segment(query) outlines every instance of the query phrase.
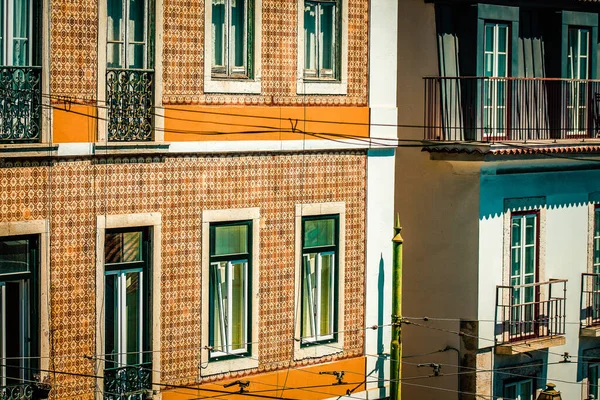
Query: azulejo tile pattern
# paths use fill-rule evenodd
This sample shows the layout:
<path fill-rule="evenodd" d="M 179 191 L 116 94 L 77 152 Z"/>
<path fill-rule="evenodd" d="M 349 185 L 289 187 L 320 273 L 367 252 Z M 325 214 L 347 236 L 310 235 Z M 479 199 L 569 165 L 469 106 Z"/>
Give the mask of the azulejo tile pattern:
<path fill-rule="evenodd" d="M 364 152 L 323 152 L 309 153 L 161 157 L 100 158 L 44 162 L 6 161 L 0 164 L 0 220 L 4 222 L 34 219 L 49 219 L 51 224 L 50 250 L 51 280 L 51 353 L 50 368 L 60 372 L 52 375 L 55 398 L 91 399 L 96 388 L 94 379 L 60 373 L 96 375 L 94 360 L 96 335 L 95 326 L 95 299 L 96 215 L 158 212 L 162 213 L 162 382 L 175 385 L 197 383 L 200 356 L 201 298 L 201 211 L 207 209 L 261 207 L 260 275 L 260 362 L 258 370 L 212 377 L 208 380 L 318 362 L 323 360 L 293 362 L 294 304 L 294 215 L 296 204 L 338 201 L 346 202 L 346 274 L 345 340 L 343 353 L 324 360 L 360 355 L 363 349 L 364 301 L 366 158 Z"/>
<path fill-rule="evenodd" d="M 163 104 L 205 104 L 314 106 L 323 105 L 363 106 L 367 104 L 368 72 L 368 0 L 349 0 L 348 21 L 348 93 L 344 96 L 300 96 L 296 94 L 297 44 L 297 8 L 300 0 L 263 0 L 262 49 L 262 93 L 258 95 L 203 94 L 204 54 L 204 1 L 165 0 L 163 4 L 164 27 L 163 32 Z M 97 74 L 98 52 L 97 44 L 98 38 L 98 0 L 52 0 L 51 15 L 51 65 L 50 82 L 52 95 L 88 102 L 97 99 Z"/>
<path fill-rule="evenodd" d="M 50 57 L 50 77 L 51 92 L 53 96 L 63 96 L 82 101 L 96 100 L 97 63 L 98 19 L 98 0 L 52 0 L 50 19 L 51 40 Z"/>
<path fill-rule="evenodd" d="M 300 96 L 296 94 L 297 54 L 297 8 L 300 0 L 262 0 L 262 95 L 245 95 L 203 94 L 204 54 L 203 42 L 204 38 L 204 0 L 192 3 L 186 0 L 165 0 L 164 5 L 165 24 L 164 29 L 164 80 L 163 103 L 168 104 L 259 105 L 310 106 L 317 105 L 336 106 L 367 105 L 368 71 L 368 0 L 349 0 L 348 20 L 348 94 L 344 96 Z"/>

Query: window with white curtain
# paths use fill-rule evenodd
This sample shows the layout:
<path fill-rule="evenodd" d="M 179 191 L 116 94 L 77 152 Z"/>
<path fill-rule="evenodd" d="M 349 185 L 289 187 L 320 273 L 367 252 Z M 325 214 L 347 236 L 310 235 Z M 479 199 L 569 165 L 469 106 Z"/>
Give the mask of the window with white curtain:
<path fill-rule="evenodd" d="M 107 25 L 107 68 L 145 69 L 151 68 L 151 60 L 149 60 L 149 22 L 148 18 L 149 14 L 149 0 L 107 0 L 107 14 L 108 18 Z"/>
<path fill-rule="evenodd" d="M 252 0 L 212 0 L 212 7 L 211 11 L 212 19 L 211 23 L 212 35 L 212 73 L 213 77 L 247 78 L 251 77 L 252 33 Z"/>
<path fill-rule="evenodd" d="M 0 65 L 9 66 L 28 66 L 32 64 L 32 41 L 33 33 L 32 29 L 33 7 L 33 0 L 0 0 Z"/>
<path fill-rule="evenodd" d="M 209 330 L 210 356 L 211 360 L 217 360 L 231 355 L 238 356 L 250 353 L 249 333 L 250 319 L 250 293 L 249 276 L 251 276 L 251 241 L 252 221 L 241 221 L 239 222 L 217 223 L 210 225 L 210 243 Z"/>
<path fill-rule="evenodd" d="M 141 228 L 123 229 L 107 230 L 105 236 L 105 282 L 104 297 L 105 329 L 104 336 L 106 356 L 104 374 L 105 391 L 114 394 L 115 398 L 136 390 L 150 387 L 150 376 L 152 355 L 151 348 L 151 332 L 150 271 L 148 245 L 148 230 Z"/>
<path fill-rule="evenodd" d="M 301 291 L 302 302 L 301 307 L 301 345 L 307 345 L 335 341 L 337 336 L 336 327 L 337 315 L 336 300 L 338 287 L 337 282 L 339 219 L 339 215 L 322 215 L 302 218 L 302 258 Z"/>
<path fill-rule="evenodd" d="M 339 0 L 304 0 L 304 77 L 316 79 L 337 79 L 339 66 L 339 43 L 340 39 L 339 16 Z"/>

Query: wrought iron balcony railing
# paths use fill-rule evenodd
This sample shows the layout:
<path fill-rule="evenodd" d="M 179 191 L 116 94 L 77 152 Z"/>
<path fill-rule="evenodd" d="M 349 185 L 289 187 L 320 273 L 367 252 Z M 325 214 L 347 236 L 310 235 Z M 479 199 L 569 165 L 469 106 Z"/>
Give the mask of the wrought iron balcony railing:
<path fill-rule="evenodd" d="M 41 67 L 0 66 L 0 143 L 27 143 L 40 141 L 41 135 Z"/>
<path fill-rule="evenodd" d="M 154 72 L 150 70 L 128 69 L 108 69 L 106 74 L 107 92 L 107 113 L 108 141 L 153 141 L 153 123 L 154 101 L 153 95 L 154 77 Z"/>
<path fill-rule="evenodd" d="M 425 140 L 456 141 L 481 141 L 488 142 L 596 138 L 600 137 L 600 81 L 538 78 L 454 77 L 425 77 Z"/>
<path fill-rule="evenodd" d="M 145 394 L 151 389 L 151 380 L 152 374 L 151 363 L 145 363 L 137 365 L 129 365 L 117 368 L 106 368 L 104 371 L 104 399 L 109 400 L 141 400 L 145 398 Z"/>
<path fill-rule="evenodd" d="M 24 384 L 0 387 L 0 399 L 5 400 L 30 400 L 34 399 L 34 388 L 33 384 L 27 383 L 22 383 Z"/>
<path fill-rule="evenodd" d="M 600 274 L 586 273 L 582 273 L 581 290 L 581 324 L 582 328 L 596 327 L 600 328 Z"/>
<path fill-rule="evenodd" d="M 529 339 L 565 335 L 566 291 L 567 280 L 551 280 L 547 282 L 527 284 L 514 286 L 498 286 L 497 289 L 495 325 L 497 329 L 496 333 L 499 337 L 498 344 Z"/>

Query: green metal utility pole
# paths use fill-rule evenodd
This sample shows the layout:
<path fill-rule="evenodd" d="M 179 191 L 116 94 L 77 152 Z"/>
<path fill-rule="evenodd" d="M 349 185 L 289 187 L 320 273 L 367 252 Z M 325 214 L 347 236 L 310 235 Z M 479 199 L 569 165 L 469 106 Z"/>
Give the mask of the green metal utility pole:
<path fill-rule="evenodd" d="M 401 365 L 402 350 L 401 343 L 401 321 L 402 323 L 401 310 L 402 280 L 402 252 L 403 240 L 401 233 L 400 219 L 397 213 L 394 230 L 393 245 L 392 287 L 392 332 L 390 356 L 390 377 L 391 383 L 390 387 L 391 393 L 390 400 L 401 400 L 401 394 L 400 387 Z"/>

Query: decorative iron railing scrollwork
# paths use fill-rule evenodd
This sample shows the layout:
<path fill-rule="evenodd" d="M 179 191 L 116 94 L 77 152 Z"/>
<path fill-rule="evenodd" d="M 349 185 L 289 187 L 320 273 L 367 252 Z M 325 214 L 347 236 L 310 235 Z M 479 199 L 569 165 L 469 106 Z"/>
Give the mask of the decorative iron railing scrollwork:
<path fill-rule="evenodd" d="M 106 77 L 107 91 L 107 132 L 109 141 L 153 141 L 153 116 L 154 100 L 153 96 L 154 74 L 153 70 L 125 69 L 108 69 Z"/>
<path fill-rule="evenodd" d="M 0 66 L 0 143 L 39 142 L 41 137 L 41 67 Z"/>
<path fill-rule="evenodd" d="M 108 368 L 104 370 L 104 399 L 109 400 L 123 400 L 121 399 L 133 400 L 144 399 L 146 394 L 151 388 L 151 375 L 152 377 L 151 362 L 137 365 L 129 365 L 124 367 L 114 368 Z"/>
<path fill-rule="evenodd" d="M 32 384 L 28 383 L 22 383 L 24 384 L 0 387 L 0 400 L 30 400 L 34 399 L 34 388 Z"/>

